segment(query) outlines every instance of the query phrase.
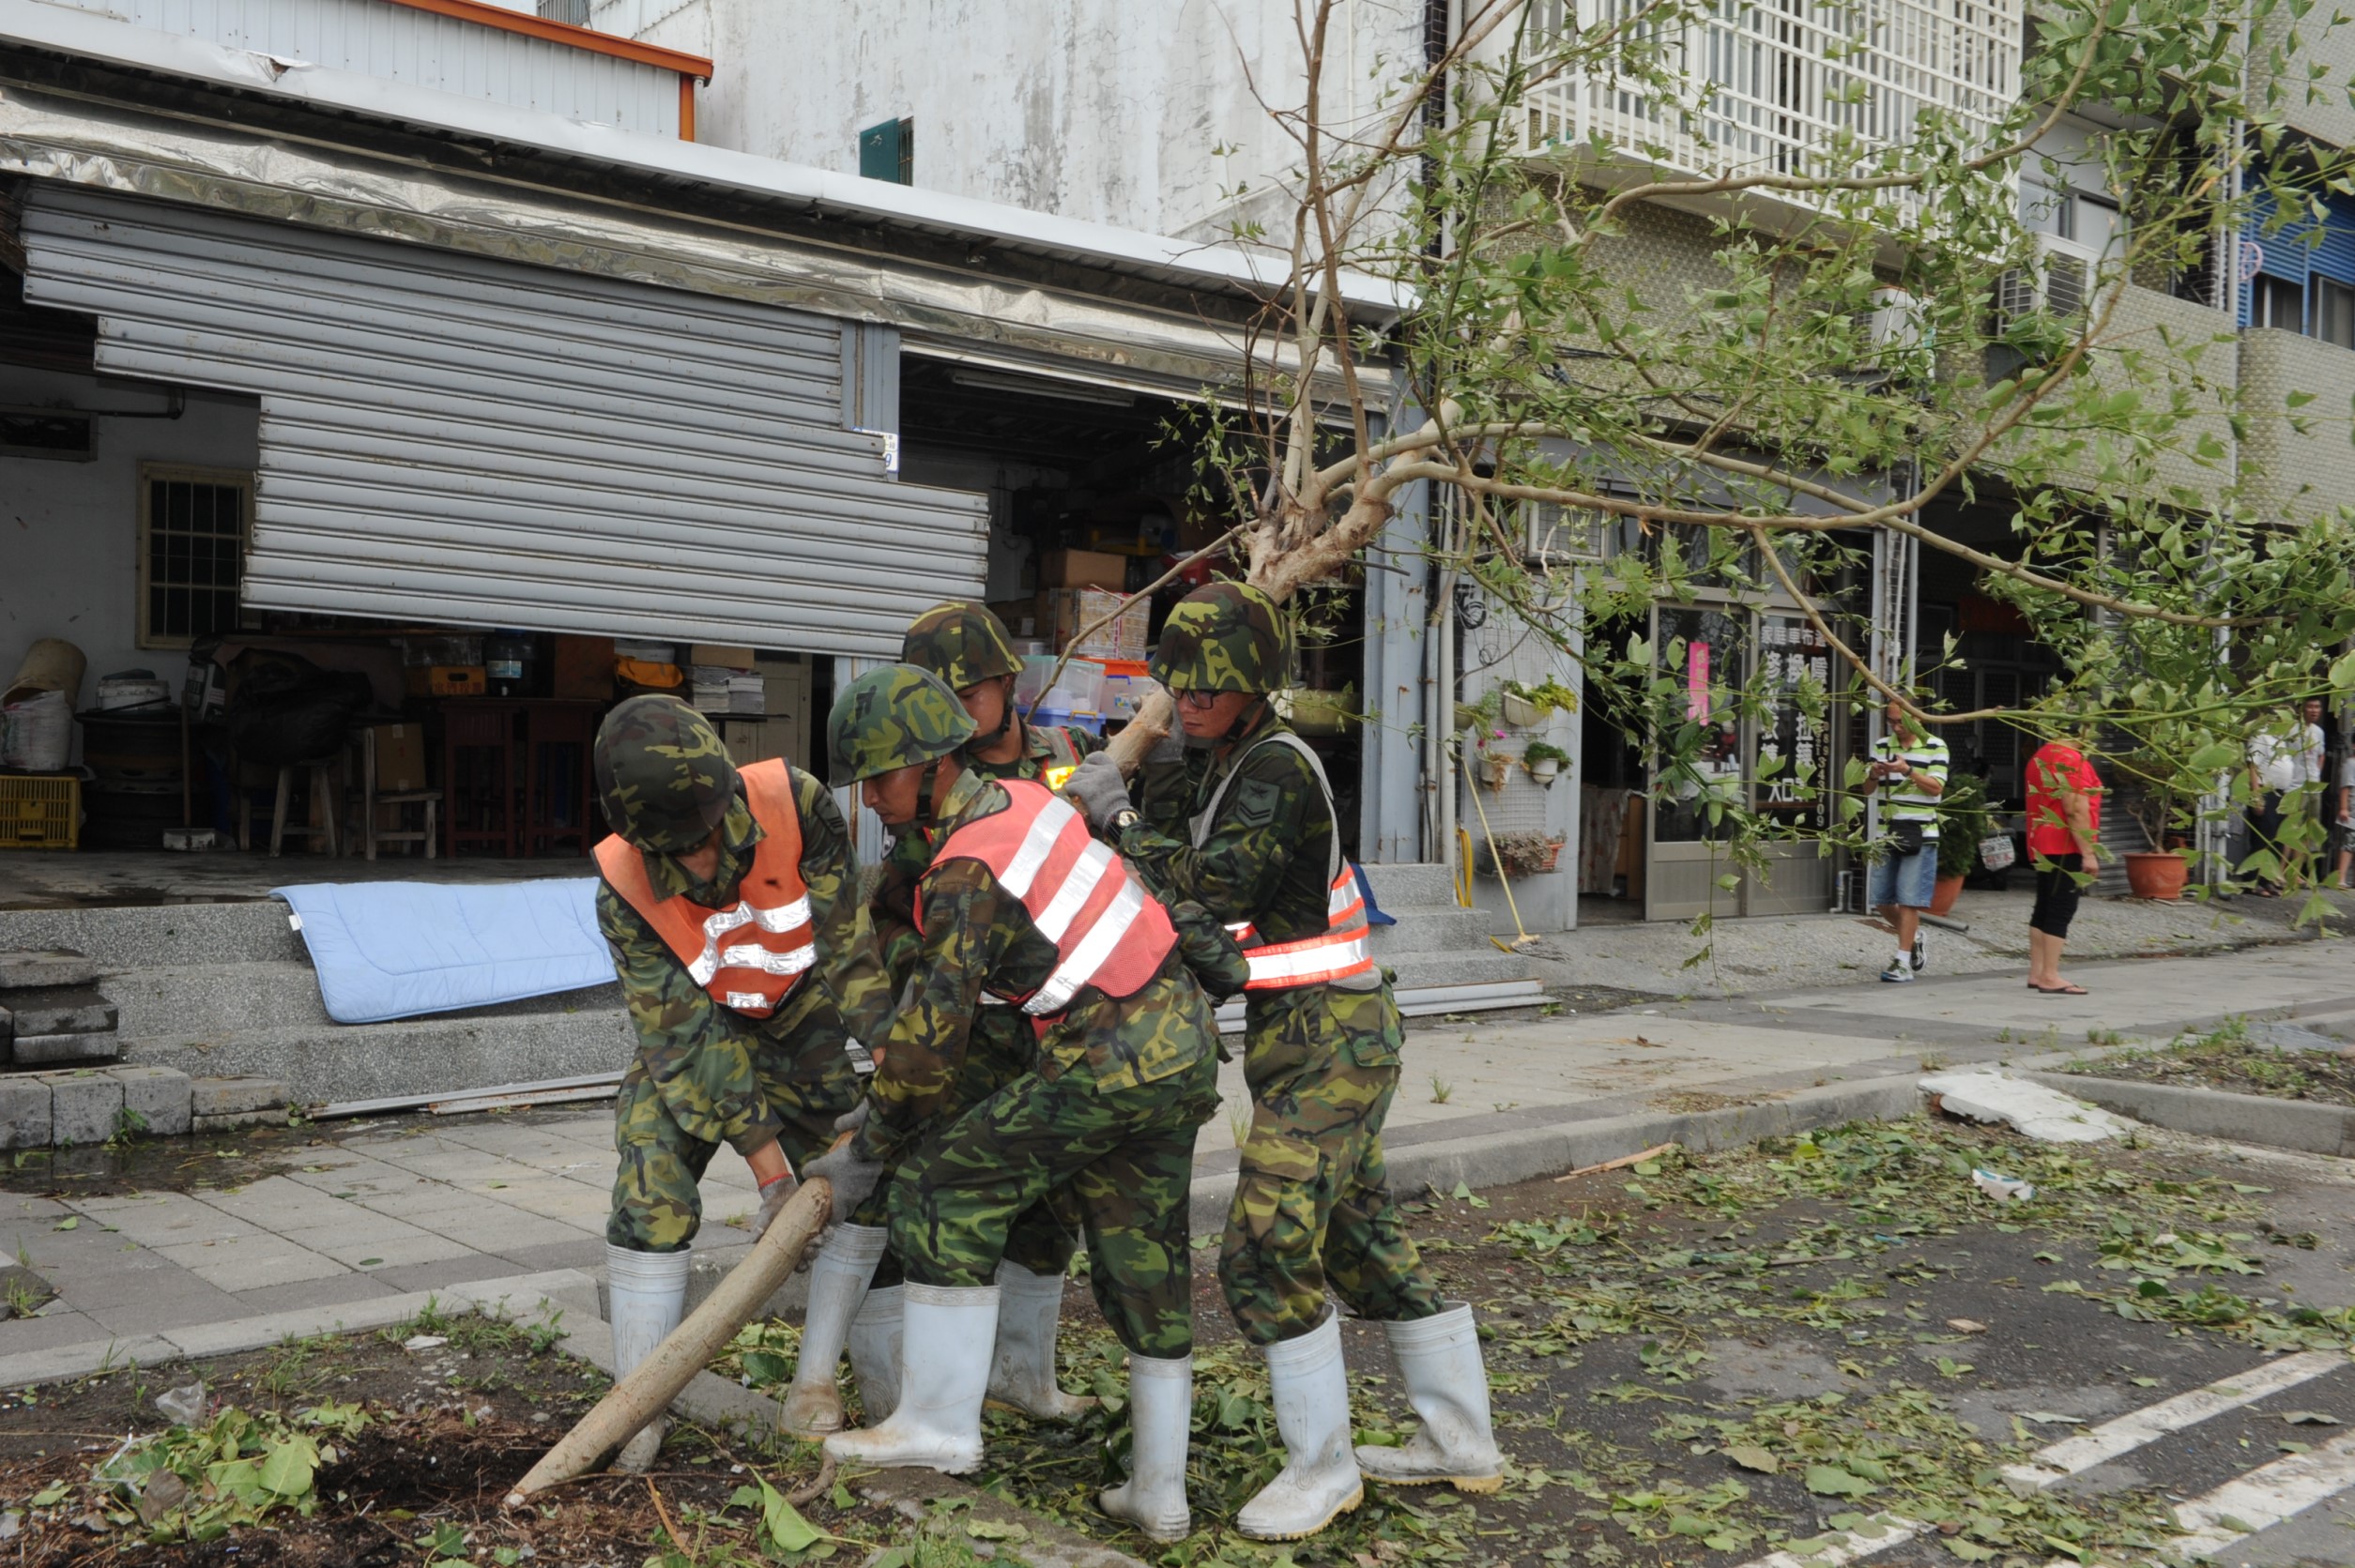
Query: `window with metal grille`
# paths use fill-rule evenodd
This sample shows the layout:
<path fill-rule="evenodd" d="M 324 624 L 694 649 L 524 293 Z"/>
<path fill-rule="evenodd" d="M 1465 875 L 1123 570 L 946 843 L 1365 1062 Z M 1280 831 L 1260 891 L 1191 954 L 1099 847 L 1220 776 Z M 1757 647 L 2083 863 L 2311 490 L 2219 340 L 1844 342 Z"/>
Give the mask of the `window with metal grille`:
<path fill-rule="evenodd" d="M 538 15 L 544 19 L 573 25 L 585 27 L 590 25 L 590 15 L 593 0 L 538 0 Z"/>
<path fill-rule="evenodd" d="M 139 645 L 144 647 L 185 647 L 197 638 L 233 630 L 239 624 L 239 588 L 252 491 L 252 476 L 238 472 L 142 464 L 139 512 Z"/>

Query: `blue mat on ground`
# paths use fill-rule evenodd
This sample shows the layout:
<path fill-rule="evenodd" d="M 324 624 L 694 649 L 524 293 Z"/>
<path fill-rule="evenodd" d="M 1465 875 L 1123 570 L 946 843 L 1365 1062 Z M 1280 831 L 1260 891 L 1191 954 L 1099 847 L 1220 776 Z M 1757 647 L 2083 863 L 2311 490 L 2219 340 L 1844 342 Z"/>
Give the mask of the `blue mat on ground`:
<path fill-rule="evenodd" d="M 419 882 L 323 883 L 277 888 L 272 894 L 291 906 L 313 963 L 328 1013 L 340 1024 L 370 1023 L 478 1007 L 605 983 L 615 979 L 611 952 L 597 929 L 593 897 L 598 878 L 583 877 L 467 886 Z"/>

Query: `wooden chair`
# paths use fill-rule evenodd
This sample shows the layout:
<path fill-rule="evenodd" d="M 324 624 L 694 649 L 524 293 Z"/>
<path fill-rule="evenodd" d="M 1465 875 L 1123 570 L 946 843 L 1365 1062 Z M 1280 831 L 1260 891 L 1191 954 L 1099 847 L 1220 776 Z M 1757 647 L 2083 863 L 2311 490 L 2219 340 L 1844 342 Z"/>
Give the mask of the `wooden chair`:
<path fill-rule="evenodd" d="M 359 814 L 352 838 L 356 848 L 363 848 L 366 860 L 375 861 L 379 844 L 422 844 L 423 859 L 437 859 L 439 849 L 438 818 L 443 792 L 434 789 L 378 793 L 375 784 L 377 777 L 376 736 L 373 726 L 359 729 Z M 390 829 L 383 827 L 379 808 L 391 807 L 402 825 Z M 406 813 L 411 806 L 421 810 L 421 826 L 413 830 L 406 825 Z"/>

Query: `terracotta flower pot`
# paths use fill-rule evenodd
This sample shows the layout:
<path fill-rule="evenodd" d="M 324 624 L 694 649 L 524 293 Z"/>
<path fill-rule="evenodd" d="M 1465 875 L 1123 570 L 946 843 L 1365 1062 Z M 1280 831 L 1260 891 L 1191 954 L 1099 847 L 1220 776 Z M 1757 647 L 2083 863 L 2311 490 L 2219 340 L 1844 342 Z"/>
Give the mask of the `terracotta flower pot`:
<path fill-rule="evenodd" d="M 1951 876 L 1940 876 L 1936 878 L 1930 908 L 1932 914 L 1943 916 L 1950 912 L 1958 899 L 1965 879 L 1964 875 L 1959 875 Z"/>
<path fill-rule="evenodd" d="M 2134 897 L 2165 901 L 2179 901 L 2188 875 L 2188 863 L 2180 854 L 2170 852 L 2127 852 L 2124 857 L 2130 891 Z"/>

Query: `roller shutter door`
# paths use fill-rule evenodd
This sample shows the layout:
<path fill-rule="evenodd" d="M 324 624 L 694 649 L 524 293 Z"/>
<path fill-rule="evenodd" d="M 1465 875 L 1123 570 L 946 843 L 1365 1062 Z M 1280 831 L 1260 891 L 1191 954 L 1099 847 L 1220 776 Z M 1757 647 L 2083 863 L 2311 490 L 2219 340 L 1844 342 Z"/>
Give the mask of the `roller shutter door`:
<path fill-rule="evenodd" d="M 27 301 L 98 316 L 99 372 L 259 395 L 261 463 L 244 597 L 253 606 L 458 624 L 686 638 L 833 653 L 895 656 L 907 620 L 940 598 L 979 596 L 986 569 L 986 497 L 899 483 L 887 477 L 885 437 L 842 428 L 841 324 L 833 319 L 586 275 L 44 185 L 24 206 Z"/>

